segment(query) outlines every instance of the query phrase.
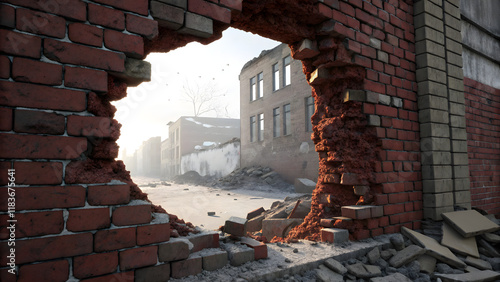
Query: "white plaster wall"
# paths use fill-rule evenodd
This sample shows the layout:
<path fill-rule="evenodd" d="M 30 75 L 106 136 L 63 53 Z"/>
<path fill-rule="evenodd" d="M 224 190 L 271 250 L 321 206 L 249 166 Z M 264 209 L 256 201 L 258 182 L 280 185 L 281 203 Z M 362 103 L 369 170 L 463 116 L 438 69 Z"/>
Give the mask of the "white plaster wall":
<path fill-rule="evenodd" d="M 464 76 L 480 82 L 487 85 L 491 86 L 495 88 L 500 88 L 500 65 L 476 53 L 471 51 L 467 48 L 464 48 L 462 54 L 463 58 L 464 72 Z"/>
<path fill-rule="evenodd" d="M 217 148 L 196 152 L 181 157 L 181 175 L 189 171 L 195 171 L 204 176 L 208 175 L 211 176 L 222 177 L 229 174 L 240 166 L 240 142 L 233 142 L 235 143 L 230 143 Z"/>

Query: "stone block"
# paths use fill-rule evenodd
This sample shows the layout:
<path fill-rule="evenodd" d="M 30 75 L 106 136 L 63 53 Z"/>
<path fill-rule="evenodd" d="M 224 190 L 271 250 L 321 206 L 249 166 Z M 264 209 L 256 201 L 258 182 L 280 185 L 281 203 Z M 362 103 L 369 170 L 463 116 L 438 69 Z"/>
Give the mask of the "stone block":
<path fill-rule="evenodd" d="M 445 41 L 444 38 L 445 38 L 443 33 L 431 28 L 427 26 L 423 26 L 425 27 L 416 28 L 415 31 L 415 38 L 417 42 L 423 40 L 430 40 L 442 45 L 444 45 Z"/>
<path fill-rule="evenodd" d="M 446 98 L 448 97 L 448 93 L 447 88 L 445 84 L 439 83 L 433 81 L 427 80 L 428 81 L 418 82 L 418 94 L 419 96 L 424 95 L 434 95 Z"/>
<path fill-rule="evenodd" d="M 294 182 L 295 193 L 296 192 L 297 193 L 312 194 L 316 186 L 316 182 L 313 181 L 305 178 L 296 178 Z"/>
<path fill-rule="evenodd" d="M 456 178 L 452 181 L 454 181 L 454 186 L 456 191 L 469 190 L 470 190 L 470 181 L 468 177 L 466 178 Z"/>
<path fill-rule="evenodd" d="M 460 19 L 458 19 L 454 17 L 447 13 L 444 16 L 444 23 L 449 27 L 459 31 L 461 28 L 461 23 Z"/>
<path fill-rule="evenodd" d="M 496 231 L 500 230 L 500 226 L 494 223 L 490 220 L 478 212 L 474 210 L 467 210 L 465 211 L 459 211 L 446 213 L 442 214 L 444 220 L 463 236 L 467 238 L 482 234 Z"/>
<path fill-rule="evenodd" d="M 451 89 L 456 90 L 462 92 L 464 91 L 464 84 L 463 80 L 452 77 L 448 77 L 448 87 Z M 450 55 L 453 53 L 448 52 L 448 57 L 456 57 L 456 60 L 460 62 L 461 62 L 461 56 L 458 57 L 457 55 Z M 460 68 L 461 66 L 457 64 Z M 447 61 L 450 62 L 450 60 Z"/>
<path fill-rule="evenodd" d="M 228 219 L 230 220 L 226 220 L 224 228 L 224 232 L 235 236 L 245 236 L 246 234 L 246 229 L 247 219 L 232 216 Z"/>
<path fill-rule="evenodd" d="M 185 10 L 187 10 L 187 0 L 158 0 L 156 1 L 160 2 L 174 6 L 181 8 Z"/>
<path fill-rule="evenodd" d="M 184 26 L 177 31 L 180 33 L 187 34 L 203 38 L 207 38 L 213 35 L 213 20 L 209 18 L 204 17 L 194 13 L 186 12 L 185 17 Z"/>
<path fill-rule="evenodd" d="M 377 53 L 377 59 L 382 62 L 387 63 L 388 63 L 388 59 L 389 57 L 388 53 L 384 52 L 385 51 L 378 50 Z"/>
<path fill-rule="evenodd" d="M 398 108 L 402 108 L 403 106 L 403 100 L 400 98 L 395 97 L 391 97 L 391 106 Z"/>
<path fill-rule="evenodd" d="M 125 61 L 125 71 L 119 73 L 117 72 L 112 72 L 113 76 L 127 83 L 128 86 L 136 86 L 143 82 L 151 81 L 151 65 L 148 61 L 139 60 L 127 57 Z"/>
<path fill-rule="evenodd" d="M 384 215 L 383 206 L 371 206 L 371 217 L 373 218 L 382 217 Z"/>
<path fill-rule="evenodd" d="M 253 232 L 258 231 L 262 229 L 262 222 L 265 218 L 265 215 L 260 215 L 256 217 L 251 219 L 247 222 L 246 229 L 247 227 L 247 232 Z"/>
<path fill-rule="evenodd" d="M 312 85 L 319 85 L 324 83 L 330 80 L 331 78 L 331 76 L 329 70 L 325 68 L 319 68 L 314 71 L 313 71 L 309 80 L 309 83 Z"/>
<path fill-rule="evenodd" d="M 254 261 L 255 257 L 253 249 L 244 245 L 238 244 L 227 244 L 222 247 L 227 251 L 229 258 L 230 264 L 233 266 L 239 266 L 246 263 L 250 261 Z"/>
<path fill-rule="evenodd" d="M 448 99 L 434 95 L 420 95 L 418 99 L 418 105 L 419 109 L 423 110 L 424 109 L 434 109 L 439 110 L 448 111 Z M 429 69 L 431 68 L 425 68 L 421 70 Z"/>
<path fill-rule="evenodd" d="M 319 53 L 316 43 L 308 39 L 304 39 L 300 44 L 300 45 L 297 51 L 294 55 L 294 59 L 301 60 L 312 58 L 318 55 Z"/>
<path fill-rule="evenodd" d="M 372 278 L 371 277 L 370 282 L 411 282 L 412 280 L 400 273 L 393 273 L 392 274 L 382 277 L 378 277 Z M 424 2 L 426 1 L 422 1 L 420 2 Z"/>
<path fill-rule="evenodd" d="M 389 260 L 389 264 L 393 267 L 398 268 L 405 265 L 414 260 L 425 253 L 425 249 L 422 248 L 416 245 L 411 245 L 400 251 Z"/>
<path fill-rule="evenodd" d="M 364 279 L 368 279 L 373 277 L 382 276 L 381 272 L 380 267 L 372 265 L 369 265 L 361 263 L 355 263 L 357 264 L 347 265 L 346 267 L 349 273 L 357 277 L 358 278 Z"/>
<path fill-rule="evenodd" d="M 246 219 L 249 220 L 256 217 L 261 215 L 266 210 L 262 207 L 259 208 L 254 210 L 248 213 Z"/>
<path fill-rule="evenodd" d="M 431 123 L 429 122 L 435 123 L 448 124 L 449 122 L 449 113 L 446 111 L 437 110 L 433 109 L 424 109 L 419 111 L 419 121 L 421 124 L 424 123 Z"/>
<path fill-rule="evenodd" d="M 446 72 L 437 69 L 426 67 L 417 70 L 416 73 L 417 82 L 421 82 L 423 81 L 430 80 L 439 83 L 443 83 L 444 85 L 447 81 L 447 79 Z M 420 109 L 420 105 L 419 103 L 419 107 Z"/>
<path fill-rule="evenodd" d="M 347 269 L 338 261 L 332 258 L 328 258 L 323 264 L 331 270 L 339 274 L 343 275 L 347 273 Z"/>
<path fill-rule="evenodd" d="M 447 67 L 448 71 L 447 72 L 448 76 L 450 76 L 458 79 L 463 80 L 463 69 L 460 67 L 453 65 L 449 63 L 448 62 Z"/>
<path fill-rule="evenodd" d="M 391 97 L 387 95 L 383 94 L 379 94 L 379 103 L 385 105 L 389 106 L 391 102 Z"/>
<path fill-rule="evenodd" d="M 424 54 L 417 55 L 416 58 L 416 63 L 418 68 L 431 67 L 442 71 L 446 71 L 446 62 L 444 58 L 434 55 L 430 53 L 422 53 Z"/>
<path fill-rule="evenodd" d="M 465 129 L 466 127 L 466 123 L 464 114 L 462 115 L 450 115 L 450 126 L 453 127 L 457 128 L 461 128 Z"/>
<path fill-rule="evenodd" d="M 437 273 L 435 274 L 436 278 L 442 279 L 442 281 L 447 281 L 468 282 L 472 282 L 493 281 L 497 281 L 500 277 L 500 273 L 498 272 L 493 271 L 489 270 L 485 270 L 481 271 L 477 271 L 468 273 L 460 274 L 445 274 Z"/>
<path fill-rule="evenodd" d="M 445 57 L 445 48 L 443 44 L 444 42 L 442 44 L 429 40 L 421 40 L 416 43 L 415 47 L 416 51 L 416 55 L 422 54 L 424 53 L 428 53 L 441 57 Z M 442 34 L 439 35 L 443 36 Z M 419 80 L 416 81 L 419 82 Z M 422 79 L 425 80 L 427 79 Z"/>
<path fill-rule="evenodd" d="M 262 232 L 264 237 L 269 241 L 276 236 L 278 237 L 285 238 L 289 231 L 294 227 L 301 224 L 303 221 L 303 219 L 293 218 L 295 219 L 278 219 L 264 219 L 262 222 Z"/>
<path fill-rule="evenodd" d="M 424 165 L 422 167 L 422 178 L 423 180 L 442 179 L 451 179 L 452 177 L 452 168 L 453 167 L 444 165 L 445 166 Z"/>
<path fill-rule="evenodd" d="M 414 18 L 414 25 L 417 29 L 426 26 L 424 27 L 429 27 L 436 30 L 440 32 L 444 32 L 443 22 L 441 19 L 442 15 L 438 18 L 429 14 L 424 14 Z M 438 11 L 440 10 L 438 7 Z M 429 1 L 424 1 L 427 2 Z"/>
<path fill-rule="evenodd" d="M 426 137 L 421 139 L 421 150 L 422 152 L 435 151 L 451 151 L 450 142 L 449 138 L 432 137 Z"/>
<path fill-rule="evenodd" d="M 241 243 L 253 249 L 254 251 L 254 258 L 255 260 L 264 259 L 268 257 L 268 249 L 266 244 L 262 242 L 260 242 L 251 238 L 245 237 L 241 237 Z"/>
<path fill-rule="evenodd" d="M 369 45 L 374 48 L 380 50 L 381 48 L 381 41 L 378 39 L 372 37 L 371 39 L 370 37 L 370 40 Z"/>
<path fill-rule="evenodd" d="M 468 165 L 469 162 L 468 155 L 467 153 L 455 153 L 455 152 L 452 154 L 453 158 L 453 165 Z M 464 176 L 465 177 L 468 175 Z"/>
<path fill-rule="evenodd" d="M 461 32 L 447 26 L 446 28 L 445 37 L 457 42 L 461 42 L 462 38 Z M 457 58 L 457 59 L 452 59 L 452 63 L 457 66 L 461 67 L 463 66 L 463 62 L 460 60 L 458 60 L 458 56 L 459 57 L 461 58 L 461 53 L 460 55 L 453 53 Z M 448 56 L 448 60 L 449 58 L 449 54 L 447 54 Z M 450 53 L 449 50 L 448 53 Z"/>
<path fill-rule="evenodd" d="M 202 259 L 202 266 L 203 270 L 212 271 L 222 268 L 228 264 L 228 254 L 226 251 L 218 249 L 207 249 L 200 252 L 200 255 Z M 193 253 L 196 254 L 198 253 Z"/>
<path fill-rule="evenodd" d="M 451 157 L 453 155 L 449 152 L 429 151 L 425 151 L 427 152 L 422 152 L 421 157 L 422 158 L 421 163 L 423 165 L 452 165 L 452 161 Z"/>
<path fill-rule="evenodd" d="M 443 13 L 443 11 L 442 7 L 435 4 L 429 1 L 419 1 L 414 4 L 414 15 L 415 17 L 420 16 L 420 17 L 425 15 L 419 15 L 423 13 L 424 13 L 432 15 L 437 18 L 441 18 Z"/>
<path fill-rule="evenodd" d="M 449 100 L 452 102 L 460 103 L 464 104 L 465 102 L 465 97 L 464 92 L 451 89 L 449 89 Z"/>
<path fill-rule="evenodd" d="M 460 10 L 458 6 L 459 6 L 457 1 L 444 1 L 444 9 L 445 13 L 449 14 L 458 19 L 460 19 L 461 15 Z"/>
<path fill-rule="evenodd" d="M 454 204 L 453 201 L 453 194 L 452 192 L 448 192 L 446 193 L 433 194 L 425 193 L 423 196 L 423 206 L 426 207 L 432 207 L 430 208 L 436 207 L 440 207 L 451 206 Z"/>
<path fill-rule="evenodd" d="M 150 1 L 150 8 L 151 16 L 158 22 L 159 26 L 175 30 L 181 28 L 184 22 L 184 9 L 156 1 Z"/>
<path fill-rule="evenodd" d="M 417 259 L 420 265 L 421 272 L 428 274 L 430 274 L 434 273 L 436 265 L 436 258 L 426 254 L 424 254 Z"/>
<path fill-rule="evenodd" d="M 160 265 L 149 267 L 137 269 L 135 271 L 135 281 L 138 282 L 159 282 L 168 281 L 170 278 L 170 269 L 171 267 L 169 263 L 165 263 Z"/>
<path fill-rule="evenodd" d="M 469 167 L 466 165 L 454 165 L 452 166 L 453 172 L 455 177 L 460 178 L 464 178 L 468 176 L 469 174 Z"/>
<path fill-rule="evenodd" d="M 479 252 L 477 247 L 477 243 L 475 237 L 465 238 L 452 228 L 448 223 L 444 222 L 442 229 L 443 234 L 441 244 L 449 248 L 457 253 L 467 256 L 470 255 L 475 257 L 479 257 Z"/>
<path fill-rule="evenodd" d="M 314 270 L 317 278 L 317 280 L 324 282 L 343 282 L 343 276 L 339 274 L 334 272 L 325 266 L 323 265 L 319 265 L 317 269 Z"/>
<path fill-rule="evenodd" d="M 167 262 L 181 260 L 188 258 L 190 252 L 188 243 L 184 241 L 171 241 L 169 242 L 164 244 L 160 244 L 159 247 L 159 260 L 162 262 Z"/>
<path fill-rule="evenodd" d="M 335 244 L 340 244 L 348 241 L 349 239 L 349 234 L 348 230 L 344 229 L 332 228 L 324 228 L 322 229 L 321 230 L 321 241 L 323 242 L 327 242 Z"/>
<path fill-rule="evenodd" d="M 342 216 L 354 219 L 365 219 L 372 218 L 371 209 L 372 211 L 372 206 L 364 206 L 352 205 L 350 206 L 342 206 L 341 209 Z"/>
<path fill-rule="evenodd" d="M 460 116 L 464 116 L 465 114 L 465 104 L 459 103 L 455 103 L 451 102 L 450 105 L 450 109 L 449 107 L 450 114 Z"/>
<path fill-rule="evenodd" d="M 367 124 L 368 126 L 379 127 L 381 124 L 381 120 L 380 116 L 376 115 L 367 115 Z"/>
<path fill-rule="evenodd" d="M 195 275 L 202 272 L 202 258 L 198 256 L 192 256 L 185 260 L 176 261 L 171 263 L 171 276 L 174 278 L 180 278 L 192 275 Z"/>
<path fill-rule="evenodd" d="M 354 101 L 358 101 L 362 102 L 366 101 L 366 92 L 363 90 L 356 90 L 348 89 L 344 91 L 343 96 L 343 101 L 345 102 Z"/>
<path fill-rule="evenodd" d="M 452 140 L 452 147 L 451 151 L 454 152 L 468 153 L 467 152 L 467 141 L 461 140 Z"/>
<path fill-rule="evenodd" d="M 460 128 L 452 127 L 451 134 L 451 139 L 456 140 L 467 140 L 467 133 L 465 129 L 466 128 Z"/>
<path fill-rule="evenodd" d="M 442 193 L 449 192 L 453 191 L 453 180 L 451 179 L 433 179 L 429 180 L 424 180 L 423 183 L 423 192 L 426 193 Z"/>
<path fill-rule="evenodd" d="M 371 91 L 365 91 L 366 95 L 366 102 L 374 104 L 377 104 L 379 101 L 379 95 L 381 94 Z"/>
<path fill-rule="evenodd" d="M 442 220 L 441 214 L 445 212 L 449 212 L 454 210 L 454 207 L 452 206 L 446 206 L 448 207 L 429 208 L 423 208 L 423 214 L 424 218 L 433 219 L 431 220 L 440 221 Z"/>

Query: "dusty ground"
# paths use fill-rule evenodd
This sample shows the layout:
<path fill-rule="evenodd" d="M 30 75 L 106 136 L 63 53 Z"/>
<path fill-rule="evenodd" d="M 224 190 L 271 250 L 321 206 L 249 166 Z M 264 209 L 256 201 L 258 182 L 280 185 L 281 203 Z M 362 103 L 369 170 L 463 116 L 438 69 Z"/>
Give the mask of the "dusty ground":
<path fill-rule="evenodd" d="M 276 201 L 281 201 L 288 196 L 297 196 L 301 194 L 291 193 L 291 189 L 285 190 L 280 190 L 267 185 L 256 185 L 253 190 L 247 189 L 238 189 L 236 186 L 229 189 L 224 189 L 202 186 L 198 186 L 186 184 L 173 184 L 170 186 L 161 185 L 160 179 L 141 177 L 133 177 L 134 182 L 139 185 L 142 191 L 148 194 L 149 199 L 156 205 L 160 205 L 169 213 L 174 214 L 188 222 L 207 230 L 214 230 L 219 228 L 228 219 L 232 216 L 246 218 L 248 212 L 261 207 L 269 209 L 272 203 Z M 150 187 L 144 186 L 150 183 L 157 183 L 157 187 Z M 215 212 L 215 216 L 208 216 L 207 212 Z"/>

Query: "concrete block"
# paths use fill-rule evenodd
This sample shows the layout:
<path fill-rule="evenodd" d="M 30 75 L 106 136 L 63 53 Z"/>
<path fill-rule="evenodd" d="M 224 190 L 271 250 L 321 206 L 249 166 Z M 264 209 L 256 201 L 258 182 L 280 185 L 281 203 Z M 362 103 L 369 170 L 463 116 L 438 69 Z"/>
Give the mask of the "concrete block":
<path fill-rule="evenodd" d="M 343 275 L 347 273 L 347 269 L 338 261 L 332 258 L 328 258 L 323 264 L 331 270 L 339 274 Z"/>
<path fill-rule="evenodd" d="M 213 20 L 209 18 L 204 17 L 194 13 L 186 12 L 185 17 L 184 26 L 177 31 L 180 33 L 187 34 L 203 38 L 207 38 L 213 35 Z"/>
<path fill-rule="evenodd" d="M 420 124 L 420 135 L 422 138 L 429 137 L 449 137 L 450 133 L 448 124 L 428 123 L 423 123 L 425 124 Z"/>
<path fill-rule="evenodd" d="M 414 24 L 415 28 L 420 28 L 425 26 L 436 30 L 440 32 L 444 32 L 443 23 L 441 19 L 442 15 L 438 18 L 429 14 L 423 14 L 414 18 Z"/>
<path fill-rule="evenodd" d="M 440 278 L 443 281 L 452 281 L 469 282 L 492 281 L 498 281 L 499 278 L 500 280 L 500 273 L 490 270 L 484 270 L 482 271 L 478 271 L 461 274 L 445 274 L 437 273 L 435 274 L 436 278 Z"/>
<path fill-rule="evenodd" d="M 305 178 L 296 178 L 294 182 L 295 193 L 296 192 L 297 193 L 312 194 L 316 186 L 316 182 L 313 181 Z"/>
<path fill-rule="evenodd" d="M 424 165 L 452 165 L 452 161 L 451 157 L 453 155 L 449 152 L 431 151 L 421 152 L 421 164 Z"/>
<path fill-rule="evenodd" d="M 192 245 L 192 247 L 190 250 L 191 253 L 197 252 L 204 249 L 211 248 L 219 248 L 220 245 L 219 240 L 219 234 L 216 232 L 211 231 L 213 232 L 208 232 L 195 235 L 188 237 L 189 240 Z"/>
<path fill-rule="evenodd" d="M 241 243 L 253 249 L 254 251 L 254 258 L 255 260 L 264 259 L 268 257 L 268 249 L 266 244 L 262 242 L 260 242 L 251 238 L 245 237 L 241 237 Z"/>
<path fill-rule="evenodd" d="M 460 19 L 461 16 L 459 7 L 457 6 L 459 5 L 454 5 L 449 2 L 451 1 L 444 1 L 444 9 L 445 13 L 449 14 L 458 19 Z"/>
<path fill-rule="evenodd" d="M 391 97 L 391 106 L 398 108 L 402 108 L 403 106 L 403 100 L 400 98 L 395 97 Z"/>
<path fill-rule="evenodd" d="M 453 165 L 468 165 L 469 162 L 468 155 L 467 153 L 456 153 L 454 152 L 452 156 L 453 156 Z"/>
<path fill-rule="evenodd" d="M 447 81 L 447 77 L 446 72 L 437 69 L 426 67 L 422 68 L 421 68 L 416 71 L 416 76 L 417 82 L 421 82 L 423 81 L 430 80 L 436 82 L 445 84 Z"/>
<path fill-rule="evenodd" d="M 156 1 L 150 1 L 150 11 L 153 18 L 158 22 L 159 26 L 167 28 L 174 30 L 181 28 L 184 22 L 184 9 L 163 3 Z"/>
<path fill-rule="evenodd" d="M 430 109 L 430 108 L 438 110 L 448 111 L 448 99 L 434 95 L 420 95 L 418 99 L 418 105 L 419 109 L 423 110 L 424 109 Z M 429 68 L 423 68 L 426 69 L 431 69 Z"/>
<path fill-rule="evenodd" d="M 202 272 L 202 258 L 198 256 L 192 256 L 185 260 L 176 261 L 171 263 L 171 274 L 173 278 L 180 278 L 192 275 L 195 275 Z"/>
<path fill-rule="evenodd" d="M 331 76 L 329 70 L 325 68 L 319 68 L 314 71 L 313 71 L 309 80 L 309 83 L 312 85 L 319 85 L 324 83 L 330 80 L 331 78 Z"/>
<path fill-rule="evenodd" d="M 467 256 L 471 255 L 475 257 L 479 257 L 479 253 L 475 237 L 465 238 L 452 228 L 448 223 L 444 222 L 442 229 L 443 234 L 441 242 L 442 245 L 447 247 L 459 254 Z"/>
<path fill-rule="evenodd" d="M 450 126 L 458 128 L 466 128 L 466 125 L 465 116 L 461 115 L 461 116 L 454 115 L 450 115 Z"/>
<path fill-rule="evenodd" d="M 446 26 L 445 29 L 445 37 L 457 42 L 461 42 L 462 38 L 461 32 L 460 31 L 455 29 L 448 26 Z M 461 54 L 452 53 L 456 56 L 461 57 Z M 461 67 L 462 66 L 462 62 L 459 63 L 461 64 L 454 64 Z M 447 54 L 448 56 L 448 61 L 449 59 L 449 54 Z"/>
<path fill-rule="evenodd" d="M 318 281 L 327 282 L 340 282 L 344 281 L 343 276 L 337 273 L 336 273 L 325 266 L 323 265 L 319 265 L 317 269 L 314 270 Z"/>
<path fill-rule="evenodd" d="M 115 77 L 119 78 L 125 82 L 130 86 L 136 86 L 143 82 L 151 81 L 151 65 L 149 62 L 135 59 L 127 57 L 125 61 L 125 71 L 120 73 L 112 73 Z"/>
<path fill-rule="evenodd" d="M 239 266 L 246 263 L 250 261 L 254 261 L 255 257 L 253 249 L 244 245 L 238 244 L 227 244 L 222 247 L 228 252 L 228 253 L 230 264 L 233 266 Z"/>
<path fill-rule="evenodd" d="M 380 50 L 381 48 L 381 41 L 378 39 L 374 38 L 370 38 L 370 40 L 369 45 L 374 48 Z"/>
<path fill-rule="evenodd" d="M 464 104 L 465 102 L 465 97 L 464 92 L 451 89 L 449 89 L 449 99 L 452 103 L 453 102 Z"/>
<path fill-rule="evenodd" d="M 452 144 L 451 151 L 455 153 L 456 152 L 467 153 L 468 146 L 467 145 L 467 141 L 463 140 L 452 140 Z"/>
<path fill-rule="evenodd" d="M 426 137 L 421 139 L 421 150 L 422 152 L 433 151 L 449 151 L 451 150 L 450 141 L 448 138 L 430 137 Z"/>
<path fill-rule="evenodd" d="M 458 19 L 454 17 L 447 13 L 445 13 L 444 17 L 444 21 L 445 25 L 446 25 L 456 30 L 460 30 L 461 28 L 461 23 L 460 19 Z"/>
<path fill-rule="evenodd" d="M 239 236 L 241 237 L 246 235 L 246 227 L 247 219 L 231 216 L 225 223 L 224 232 L 235 236 Z"/>
<path fill-rule="evenodd" d="M 453 172 L 455 177 L 460 178 L 464 178 L 468 176 L 469 174 L 469 167 L 466 165 L 454 165 L 452 166 Z"/>
<path fill-rule="evenodd" d="M 360 263 L 355 263 L 357 264 L 347 265 L 346 267 L 349 273 L 357 277 L 358 278 L 364 279 L 368 279 L 373 277 L 382 276 L 381 272 L 380 267 L 377 266 Z"/>
<path fill-rule="evenodd" d="M 188 258 L 190 252 L 188 243 L 184 241 L 172 241 L 167 243 L 159 245 L 159 261 L 163 262 L 167 262 L 181 260 Z"/>
<path fill-rule="evenodd" d="M 349 234 L 348 230 L 344 229 L 332 228 L 324 228 L 322 229 L 321 230 L 321 241 L 323 242 L 327 242 L 336 244 L 340 244 L 348 241 L 349 239 Z"/>
<path fill-rule="evenodd" d="M 442 261 L 451 266 L 462 269 L 466 266 L 464 262 L 457 258 L 447 247 L 443 246 L 433 238 L 424 235 L 418 232 L 412 230 L 405 227 L 402 227 L 400 231 L 412 241 L 427 250 L 427 254 L 432 256 L 441 261 Z"/>
<path fill-rule="evenodd" d="M 448 70 L 447 72 L 448 76 L 450 76 L 458 79 L 463 80 L 463 69 L 460 67 L 453 65 L 449 63 L 447 65 Z"/>
<path fill-rule="evenodd" d="M 448 82 L 449 88 L 455 90 L 463 92 L 464 90 L 464 84 L 463 80 L 458 79 L 453 77 L 448 77 Z M 457 58 L 460 59 L 460 63 L 461 61 L 461 56 Z M 450 59 L 450 56 L 448 56 L 448 59 Z M 450 62 L 450 60 L 447 61 Z M 454 54 L 453 56 L 455 56 Z"/>
<path fill-rule="evenodd" d="M 247 232 L 253 232 L 258 231 L 262 229 L 262 222 L 265 218 L 265 215 L 260 215 L 252 219 L 251 219 L 247 222 L 246 229 L 247 227 Z"/>
<path fill-rule="evenodd" d="M 385 51 L 378 50 L 377 53 L 377 59 L 382 62 L 387 63 L 388 63 L 388 59 L 389 57 L 388 53 L 384 52 Z"/>
<path fill-rule="evenodd" d="M 389 106 L 391 102 L 391 97 L 387 95 L 383 94 L 379 94 L 379 103 L 385 105 Z"/>
<path fill-rule="evenodd" d="M 279 237 L 285 238 L 290 230 L 294 227 L 301 224 L 303 221 L 303 219 L 293 218 L 295 219 L 264 219 L 262 222 L 262 232 L 264 237 L 269 241 L 276 236 Z"/>
<path fill-rule="evenodd" d="M 442 7 L 435 4 L 429 1 L 419 1 L 414 4 L 414 15 L 415 17 L 422 16 L 424 16 L 419 14 L 426 13 L 432 15 L 437 18 L 441 18 L 443 14 L 443 11 Z"/>
<path fill-rule="evenodd" d="M 366 92 L 363 90 L 356 90 L 348 89 L 344 91 L 343 96 L 343 101 L 345 102 L 354 101 L 358 101 L 362 102 L 366 101 Z"/>
<path fill-rule="evenodd" d="M 205 270 L 209 271 L 213 271 L 222 268 L 228 264 L 228 254 L 226 251 L 218 249 L 205 249 L 208 251 L 202 251 L 201 250 L 200 255 L 202 259 L 202 268 Z"/>
<path fill-rule="evenodd" d="M 366 102 L 376 104 L 379 102 L 379 93 L 374 92 L 370 91 L 365 91 L 366 95 Z"/>
<path fill-rule="evenodd" d="M 140 282 L 159 282 L 168 281 L 170 277 L 170 269 L 171 267 L 169 263 L 165 263 L 160 265 L 149 267 L 137 269 L 135 271 L 135 280 L 133 281 Z"/>
<path fill-rule="evenodd" d="M 308 39 L 304 39 L 300 44 L 300 45 L 297 51 L 294 55 L 294 59 L 300 60 L 312 58 L 318 55 L 319 53 L 316 43 Z"/>
<path fill-rule="evenodd" d="M 456 140 L 467 140 L 467 133 L 465 129 L 466 128 L 460 128 L 452 127 L 451 134 L 451 139 Z"/>
<path fill-rule="evenodd" d="M 435 123 L 448 124 L 449 122 L 449 113 L 445 111 L 438 110 L 432 109 L 424 109 L 419 111 L 419 122 L 422 123 L 431 123 L 429 122 Z"/>
<path fill-rule="evenodd" d="M 444 165 L 444 166 L 427 165 L 423 165 L 422 168 L 422 178 L 423 180 L 442 179 L 451 179 L 452 177 L 452 168 L 453 167 Z"/>
<path fill-rule="evenodd" d="M 449 108 L 450 114 L 460 116 L 464 116 L 465 114 L 465 104 L 459 103 L 450 102 Z M 452 126 L 456 126 L 454 125 L 452 124 Z M 455 127 L 459 127 L 461 126 L 457 126 Z"/>
<path fill-rule="evenodd" d="M 459 211 L 446 213 L 442 214 L 443 219 L 451 226 L 463 236 L 467 238 L 486 233 L 493 232 L 500 230 L 500 226 L 494 223 L 490 220 L 478 212 L 474 210 L 467 210 L 463 211 Z"/>
<path fill-rule="evenodd" d="M 365 219 L 372 218 L 371 209 L 372 211 L 372 206 L 362 206 L 352 205 L 350 206 L 342 206 L 341 209 L 342 216 L 354 219 Z"/>
<path fill-rule="evenodd" d="M 418 95 L 433 95 L 440 96 L 446 98 L 448 97 L 447 93 L 447 88 L 445 84 L 438 83 L 433 81 L 424 81 L 418 83 Z"/>
<path fill-rule="evenodd" d="M 453 193 L 451 192 L 446 192 L 448 193 L 431 194 L 427 193 L 423 195 L 423 206 L 432 208 L 435 207 L 440 207 L 451 206 L 454 204 L 453 201 Z"/>
<path fill-rule="evenodd" d="M 187 9 L 187 0 L 158 0 L 156 1 L 160 2 L 174 6 L 181 8 L 185 10 Z"/>
<path fill-rule="evenodd" d="M 455 189 L 457 191 L 466 190 L 470 190 L 470 181 L 468 177 L 466 178 L 458 178 L 458 177 L 453 180 Z"/>
<path fill-rule="evenodd" d="M 444 38 L 443 34 L 439 33 L 443 39 L 443 43 L 438 43 L 434 41 L 428 40 L 423 40 L 417 41 L 415 46 L 416 54 L 417 55 L 419 55 L 425 53 L 429 53 L 440 57 L 444 57 L 445 55 Z"/>
<path fill-rule="evenodd" d="M 417 259 L 420 265 L 420 271 L 427 274 L 431 274 L 434 273 L 436 265 L 436 258 L 426 254 L 424 254 Z"/>
<path fill-rule="evenodd" d="M 367 124 L 368 126 L 379 127 L 381 124 L 381 120 L 380 116 L 376 115 L 367 115 Z"/>
<path fill-rule="evenodd" d="M 441 214 L 445 212 L 449 212 L 454 210 L 454 207 L 452 206 L 447 206 L 449 207 L 428 208 L 423 208 L 423 214 L 424 218 L 433 219 L 431 220 L 440 221 L 442 220 Z"/>
<path fill-rule="evenodd" d="M 248 213 L 246 219 L 249 220 L 256 217 L 260 215 L 264 212 L 265 212 L 265 209 L 262 207 L 259 208 L 254 210 Z"/>
<path fill-rule="evenodd" d="M 442 57 L 437 56 L 430 53 L 424 53 L 416 56 L 416 60 L 417 68 L 429 67 L 438 69 L 439 70 L 446 71 L 446 62 L 444 58 Z"/>
<path fill-rule="evenodd" d="M 423 192 L 426 193 L 442 193 L 449 192 L 453 191 L 453 180 L 451 179 L 433 179 L 429 180 L 424 180 L 423 183 Z"/>
<path fill-rule="evenodd" d="M 444 38 L 445 38 L 443 33 L 431 28 L 427 26 L 423 26 L 425 27 L 417 28 L 415 30 L 415 38 L 417 42 L 421 40 L 431 40 L 439 44 L 444 45 L 445 42 Z"/>

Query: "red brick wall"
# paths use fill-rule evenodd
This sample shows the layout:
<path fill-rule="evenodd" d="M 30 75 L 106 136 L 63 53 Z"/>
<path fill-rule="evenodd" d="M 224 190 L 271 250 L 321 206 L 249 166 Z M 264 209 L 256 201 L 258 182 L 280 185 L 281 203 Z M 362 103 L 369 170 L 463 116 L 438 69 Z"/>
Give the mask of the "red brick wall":
<path fill-rule="evenodd" d="M 471 189 L 471 203 L 473 207 L 477 207 L 483 209 L 492 214 L 500 215 L 500 104 L 500 90 L 486 85 L 468 78 L 464 78 L 465 90 L 466 113 L 468 148 Z"/>

